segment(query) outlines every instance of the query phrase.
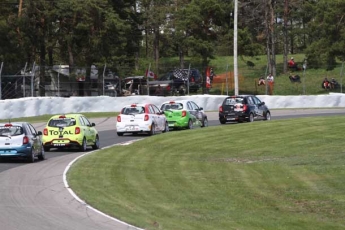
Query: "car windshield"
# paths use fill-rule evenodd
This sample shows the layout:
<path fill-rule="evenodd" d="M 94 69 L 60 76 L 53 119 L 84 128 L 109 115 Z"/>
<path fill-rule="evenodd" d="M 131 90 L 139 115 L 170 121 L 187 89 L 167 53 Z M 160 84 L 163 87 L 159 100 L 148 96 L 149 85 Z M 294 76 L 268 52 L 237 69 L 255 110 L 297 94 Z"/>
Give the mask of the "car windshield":
<path fill-rule="evenodd" d="M 23 133 L 23 128 L 20 126 L 0 126 L 0 136 L 13 136 L 22 135 Z"/>
<path fill-rule="evenodd" d="M 233 105 L 239 103 L 243 104 L 241 103 L 243 103 L 243 98 L 237 97 L 239 98 L 227 98 L 225 101 L 225 105 Z"/>
<path fill-rule="evenodd" d="M 127 115 L 136 114 L 140 114 L 145 113 L 145 108 L 141 106 L 137 106 L 139 107 L 127 107 L 123 108 L 122 113 L 123 114 Z"/>
<path fill-rule="evenodd" d="M 161 110 L 165 111 L 166 110 L 182 110 L 183 108 L 183 104 L 181 103 L 165 103 L 167 104 L 163 104 L 161 108 Z"/>
<path fill-rule="evenodd" d="M 76 120 L 73 118 L 58 118 L 54 119 L 51 119 L 48 124 L 49 127 L 68 127 L 76 125 Z"/>

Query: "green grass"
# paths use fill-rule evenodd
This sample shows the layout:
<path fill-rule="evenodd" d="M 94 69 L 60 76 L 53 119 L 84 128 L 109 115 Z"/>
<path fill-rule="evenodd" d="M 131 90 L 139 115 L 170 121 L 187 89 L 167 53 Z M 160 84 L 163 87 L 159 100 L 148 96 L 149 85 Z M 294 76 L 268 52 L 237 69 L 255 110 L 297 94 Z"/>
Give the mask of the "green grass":
<path fill-rule="evenodd" d="M 246 229 L 250 230 L 261 229 L 308 230 L 345 229 L 345 165 L 344 142 L 345 116 L 329 117 L 305 118 L 226 125 L 201 129 L 171 132 L 154 136 L 134 143 L 128 146 L 117 146 L 93 153 L 77 161 L 68 173 L 68 180 L 71 187 L 79 196 L 94 207 L 131 224 L 147 229 L 206 229 Z"/>
<path fill-rule="evenodd" d="M 11 119 L 11 121 L 21 121 L 25 120 L 27 122 L 33 123 L 42 122 L 46 122 L 54 115 L 50 115 L 48 114 L 46 115 L 37 116 L 33 117 L 29 117 L 15 118 Z M 118 112 L 87 112 L 83 113 L 82 111 L 83 116 L 84 115 L 88 118 L 95 118 L 112 117 L 117 116 Z M 1 119 L 0 122 L 6 122 L 9 120 L 7 119 Z"/>

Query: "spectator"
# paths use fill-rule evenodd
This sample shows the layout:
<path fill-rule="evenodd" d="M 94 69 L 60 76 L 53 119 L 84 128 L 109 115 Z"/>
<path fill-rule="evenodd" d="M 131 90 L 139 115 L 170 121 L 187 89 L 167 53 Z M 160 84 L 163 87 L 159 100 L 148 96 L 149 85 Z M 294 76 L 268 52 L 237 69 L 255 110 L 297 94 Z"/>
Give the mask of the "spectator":
<path fill-rule="evenodd" d="M 332 89 L 335 89 L 339 87 L 339 83 L 333 78 L 332 77 L 330 84 Z"/>
<path fill-rule="evenodd" d="M 210 67 L 210 82 L 212 83 L 213 82 L 213 78 L 217 76 L 215 74 L 212 67 L 211 69 Z"/>
<path fill-rule="evenodd" d="M 327 78 L 326 76 L 322 83 L 322 88 L 326 89 L 330 89 L 331 88 L 331 84 L 329 80 Z"/>
<path fill-rule="evenodd" d="M 272 74 L 270 72 L 268 76 L 267 75 L 267 80 L 269 88 L 269 95 L 272 95 L 273 94 L 274 82 L 274 78 Z"/>
<path fill-rule="evenodd" d="M 288 68 L 292 70 L 298 71 L 299 69 L 296 63 L 295 62 L 293 57 L 291 57 L 291 58 L 288 62 Z"/>
<path fill-rule="evenodd" d="M 155 91 L 155 95 L 159 96 L 163 94 L 163 91 L 160 84 L 159 84 Z"/>
<path fill-rule="evenodd" d="M 292 83 L 297 82 L 301 83 L 300 76 L 298 75 L 290 75 L 289 78 Z"/>
<path fill-rule="evenodd" d="M 267 84 L 266 83 L 264 77 L 260 77 L 258 82 L 258 86 L 263 85 Z"/>

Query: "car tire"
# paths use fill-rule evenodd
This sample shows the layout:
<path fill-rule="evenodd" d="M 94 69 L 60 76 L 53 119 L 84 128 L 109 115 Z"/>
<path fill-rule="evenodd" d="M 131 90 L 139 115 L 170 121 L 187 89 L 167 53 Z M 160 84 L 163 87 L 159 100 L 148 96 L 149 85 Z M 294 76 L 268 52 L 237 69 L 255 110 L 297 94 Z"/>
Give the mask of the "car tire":
<path fill-rule="evenodd" d="M 224 120 L 219 120 L 221 124 L 226 124 L 226 121 Z"/>
<path fill-rule="evenodd" d="M 80 147 L 81 151 L 84 152 L 87 150 L 87 145 L 85 137 L 83 139 L 82 145 Z"/>
<path fill-rule="evenodd" d="M 188 127 L 186 128 L 190 129 L 193 129 L 193 123 L 191 119 L 188 121 Z"/>
<path fill-rule="evenodd" d="M 168 122 L 165 122 L 165 127 L 163 131 L 163 133 L 165 133 L 169 131 L 169 126 Z"/>
<path fill-rule="evenodd" d="M 95 140 L 94 145 L 92 145 L 92 149 L 97 150 L 95 149 L 99 149 L 100 145 L 99 141 L 99 137 L 97 134 Z"/>
<path fill-rule="evenodd" d="M 43 145 L 41 148 L 41 152 L 38 156 L 38 159 L 42 161 L 43 160 L 45 160 L 45 151 Z"/>
<path fill-rule="evenodd" d="M 27 157 L 27 162 L 30 163 L 34 163 L 35 158 L 34 153 L 32 148 L 30 151 L 30 153 Z"/>
<path fill-rule="evenodd" d="M 200 127 L 208 127 L 208 121 L 206 117 L 205 117 L 202 122 L 202 126 Z"/>
<path fill-rule="evenodd" d="M 51 151 L 50 150 L 50 148 L 48 147 L 44 147 L 44 151 L 47 152 Z"/>
<path fill-rule="evenodd" d="M 248 118 L 247 121 L 249 122 L 253 122 L 254 120 L 254 114 L 252 113 L 250 113 Z"/>
<path fill-rule="evenodd" d="M 118 137 L 119 136 L 123 136 L 125 134 L 121 132 L 117 132 Z"/>
<path fill-rule="evenodd" d="M 151 130 L 149 132 L 149 136 L 151 136 L 155 134 L 155 124 L 152 124 L 151 126 Z"/>
<path fill-rule="evenodd" d="M 266 112 L 264 118 L 264 120 L 271 120 L 271 116 L 270 112 Z"/>

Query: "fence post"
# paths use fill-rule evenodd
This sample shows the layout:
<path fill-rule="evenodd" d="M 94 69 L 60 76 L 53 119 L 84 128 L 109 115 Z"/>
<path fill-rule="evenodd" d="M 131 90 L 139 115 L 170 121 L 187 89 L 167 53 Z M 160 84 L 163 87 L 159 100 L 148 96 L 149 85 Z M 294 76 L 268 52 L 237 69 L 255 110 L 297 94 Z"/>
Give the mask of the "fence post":
<path fill-rule="evenodd" d="M 343 80 L 343 76 L 344 62 L 344 58 L 342 62 L 341 75 L 340 73 L 341 77 L 340 75 L 341 79 L 341 85 L 340 83 L 341 90 L 341 94 L 342 92 L 342 88 Z M 1 75 L 1 71 L 0 73 Z"/>
<path fill-rule="evenodd" d="M 189 97 L 189 84 L 190 86 L 189 78 L 191 66 L 191 64 L 189 64 L 189 66 L 187 76 L 187 94 Z"/>
<path fill-rule="evenodd" d="M 106 63 L 105 63 L 102 77 L 102 83 L 103 87 L 102 85 L 103 91 L 103 97 L 105 94 L 105 84 L 104 86 L 105 82 L 104 82 L 106 67 Z"/>
<path fill-rule="evenodd" d="M 34 83 L 35 69 L 35 63 L 34 61 L 33 65 L 31 77 L 31 97 L 33 97 L 34 93 Z"/>
<path fill-rule="evenodd" d="M 25 82 L 26 78 L 25 80 L 26 75 L 27 63 L 27 61 L 24 68 L 23 76 L 24 74 L 23 79 L 23 97 L 26 97 L 26 91 L 25 93 L 26 89 L 26 85 Z"/>
<path fill-rule="evenodd" d="M 228 82 L 228 74 L 229 64 L 227 64 L 226 69 L 226 94 L 228 97 L 228 89 L 229 91 Z"/>
<path fill-rule="evenodd" d="M 0 100 L 2 100 L 2 78 L 1 78 L 3 66 L 3 62 L 1 62 L 0 71 Z"/>
<path fill-rule="evenodd" d="M 305 74 L 307 66 L 307 59 L 304 60 L 303 69 L 303 95 L 307 94 L 306 93 L 305 86 L 305 75 L 307 74 Z"/>
<path fill-rule="evenodd" d="M 58 86 L 57 85 L 58 88 L 58 97 L 60 97 L 60 77 L 59 77 L 61 69 L 61 63 L 59 66 L 58 76 L 57 74 Z"/>

